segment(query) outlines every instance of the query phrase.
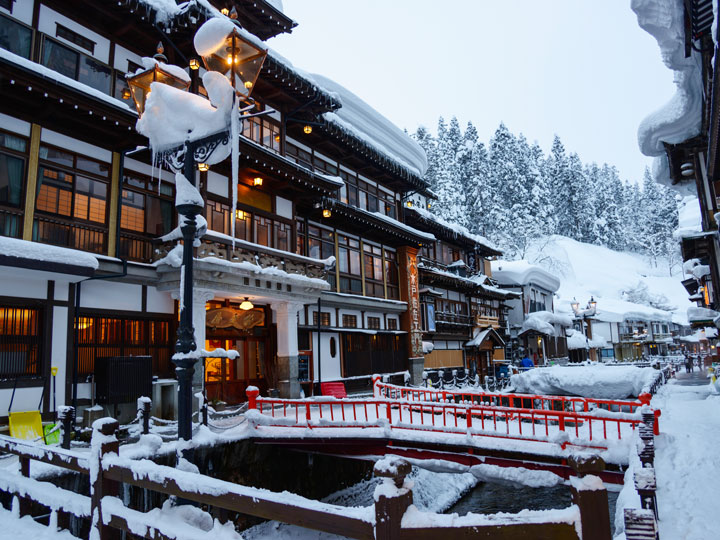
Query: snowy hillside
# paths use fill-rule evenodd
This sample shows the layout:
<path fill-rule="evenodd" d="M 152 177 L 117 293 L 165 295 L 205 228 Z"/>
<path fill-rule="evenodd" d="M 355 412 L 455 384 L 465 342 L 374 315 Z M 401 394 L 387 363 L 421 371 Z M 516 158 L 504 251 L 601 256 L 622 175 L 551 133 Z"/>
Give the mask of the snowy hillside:
<path fill-rule="evenodd" d="M 570 302 L 575 298 L 583 305 L 593 296 L 598 303 L 598 315 L 605 320 L 621 320 L 623 316 L 634 314 L 670 319 L 682 324 L 687 324 L 686 309 L 692 305 L 682 284 L 680 274 L 668 275 L 668 265 L 661 260 L 657 267 L 652 266 L 646 257 L 637 254 L 614 251 L 604 247 L 579 242 L 556 234 L 532 245 L 527 258 L 530 262 L 540 265 L 560 278 L 561 284 L 555 303 L 556 310 L 560 312 L 571 312 Z M 670 308 L 671 312 L 657 309 L 651 306 Z M 622 291 L 632 291 L 629 296 Z"/>

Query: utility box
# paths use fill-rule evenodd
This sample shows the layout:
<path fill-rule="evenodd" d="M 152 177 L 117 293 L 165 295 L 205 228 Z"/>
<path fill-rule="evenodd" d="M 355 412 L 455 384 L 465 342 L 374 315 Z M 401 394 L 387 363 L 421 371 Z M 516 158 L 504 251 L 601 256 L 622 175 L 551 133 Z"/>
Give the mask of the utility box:
<path fill-rule="evenodd" d="M 95 402 L 104 405 L 115 405 L 125 403 L 133 403 L 141 396 L 151 397 L 152 393 L 152 356 L 117 357 L 108 357 L 96 358 L 94 375 L 95 387 Z"/>

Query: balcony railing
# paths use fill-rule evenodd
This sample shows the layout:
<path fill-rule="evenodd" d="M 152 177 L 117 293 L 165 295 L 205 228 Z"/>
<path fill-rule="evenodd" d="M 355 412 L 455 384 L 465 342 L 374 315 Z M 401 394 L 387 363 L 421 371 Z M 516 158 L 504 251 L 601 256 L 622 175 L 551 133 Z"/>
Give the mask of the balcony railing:
<path fill-rule="evenodd" d="M 644 341 L 648 339 L 648 333 L 639 333 L 641 334 L 636 333 L 620 332 L 620 341 L 628 341 L 626 342 L 635 341 Z"/>
<path fill-rule="evenodd" d="M 459 314 L 448 312 L 435 312 L 435 320 L 436 324 L 443 324 L 459 326 L 473 326 L 474 324 L 473 318 L 467 315 Z"/>
<path fill-rule="evenodd" d="M 0 208 L 0 236 L 3 236 L 15 238 L 20 238 L 22 235 L 23 217 L 23 212 L 20 210 L 5 208 Z"/>
<path fill-rule="evenodd" d="M 54 218 L 36 215 L 34 220 L 33 235 L 33 241 L 102 254 L 106 253 L 107 247 L 107 232 L 105 228 L 58 218 Z"/>
<path fill-rule="evenodd" d="M 153 243 L 153 239 L 141 235 L 130 233 L 125 231 L 121 231 L 119 237 L 119 257 L 129 259 L 127 260 L 149 263 L 153 262 L 154 248 Z"/>
<path fill-rule="evenodd" d="M 195 248 L 195 259 L 216 258 L 238 263 L 247 262 L 258 265 L 263 268 L 275 267 L 291 274 L 296 274 L 319 279 L 326 279 L 328 272 L 328 267 L 320 260 L 298 255 L 288 252 L 236 239 L 233 247 L 231 238 L 209 231 L 203 238 L 199 247 Z M 153 255 L 154 260 L 161 260 L 176 244 L 172 242 L 156 244 Z"/>

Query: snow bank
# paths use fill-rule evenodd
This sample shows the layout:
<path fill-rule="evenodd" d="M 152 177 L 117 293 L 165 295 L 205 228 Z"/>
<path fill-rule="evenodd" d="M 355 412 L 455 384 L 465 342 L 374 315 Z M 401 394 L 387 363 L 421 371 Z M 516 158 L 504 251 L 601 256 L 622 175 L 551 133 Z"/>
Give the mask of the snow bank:
<path fill-rule="evenodd" d="M 556 324 L 562 327 L 568 328 L 573 325 L 572 319 L 568 316 L 563 314 L 558 314 L 547 311 L 539 311 L 528 314 L 523 322 L 520 332 L 521 334 L 527 331 L 534 331 L 551 336 L 563 334 L 556 332 L 554 325 Z"/>
<path fill-rule="evenodd" d="M 532 369 L 517 375 L 511 375 L 511 383 L 518 393 L 561 395 L 573 395 L 591 398 L 620 399 L 639 396 L 645 386 L 653 382 L 659 372 L 652 368 L 639 368 L 632 366 L 614 366 L 595 365 L 591 366 L 564 367 L 558 366 Z"/>
<path fill-rule="evenodd" d="M 701 218 L 700 205 L 697 196 L 685 196 L 678 204 L 678 227 L 673 234 L 678 240 L 689 236 L 694 236 L 702 231 L 702 225 Z"/>
<path fill-rule="evenodd" d="M 604 336 L 596 335 L 591 339 L 587 339 L 584 334 L 575 330 L 569 329 L 567 332 L 567 347 L 571 350 L 595 348 L 605 347 L 607 340 Z"/>
<path fill-rule="evenodd" d="M 682 0 L 632 0 L 631 7 L 637 16 L 639 26 L 649 33 L 657 40 L 664 64 L 674 72 L 674 81 L 677 87 L 676 93 L 667 104 L 645 118 L 638 127 L 638 141 L 641 152 L 648 156 L 661 156 L 666 161 L 663 142 L 676 144 L 695 136 L 700 132 L 703 100 L 702 78 L 697 53 L 693 52 L 689 58 L 685 57 L 684 9 Z M 656 181 L 671 186 L 669 175 L 665 176 L 665 168 L 654 168 L 654 173 L 662 173 L 661 177 L 655 177 Z"/>
<path fill-rule="evenodd" d="M 423 149 L 411 137 L 349 90 L 327 77 L 317 74 L 311 74 L 312 79 L 317 80 L 322 87 L 337 95 L 343 106 L 334 113 L 324 113 L 324 119 L 365 142 L 376 150 L 413 174 L 422 177 L 427 169 L 427 157 Z"/>
<path fill-rule="evenodd" d="M 99 264 L 97 258 L 88 253 L 71 249 L 6 237 L 0 236 L 0 255 L 29 259 L 46 262 L 52 262 L 85 267 L 97 269 Z"/>

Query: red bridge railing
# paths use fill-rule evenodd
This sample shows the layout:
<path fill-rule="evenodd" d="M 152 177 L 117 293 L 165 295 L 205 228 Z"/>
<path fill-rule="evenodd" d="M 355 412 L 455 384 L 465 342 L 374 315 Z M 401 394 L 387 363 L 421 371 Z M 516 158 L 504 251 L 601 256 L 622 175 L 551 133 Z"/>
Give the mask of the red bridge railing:
<path fill-rule="evenodd" d="M 607 448 L 600 443 L 628 438 L 642 421 L 639 411 L 628 413 L 599 410 L 585 412 L 545 409 L 527 409 L 480 404 L 465 403 L 417 401 L 396 401 L 382 398 L 368 399 L 341 399 L 327 398 L 296 400 L 258 397 L 257 389 L 251 388 L 247 390 L 250 421 L 259 426 L 317 429 L 338 428 L 388 428 L 394 430 L 419 431 L 559 443 L 564 448 L 566 444 L 598 448 Z"/>
<path fill-rule="evenodd" d="M 602 409 L 618 412 L 635 412 L 642 406 L 650 403 L 651 394 L 641 394 L 638 400 L 619 400 L 588 398 L 568 396 L 556 396 L 510 393 L 489 392 L 470 390 L 456 391 L 414 387 L 403 387 L 381 382 L 379 376 L 373 379 L 374 394 L 376 398 L 422 402 L 480 404 L 492 406 L 503 406 L 514 408 L 538 410 L 556 410 L 578 412 L 590 412 L 596 409 Z"/>

